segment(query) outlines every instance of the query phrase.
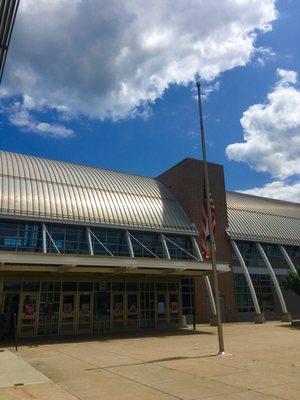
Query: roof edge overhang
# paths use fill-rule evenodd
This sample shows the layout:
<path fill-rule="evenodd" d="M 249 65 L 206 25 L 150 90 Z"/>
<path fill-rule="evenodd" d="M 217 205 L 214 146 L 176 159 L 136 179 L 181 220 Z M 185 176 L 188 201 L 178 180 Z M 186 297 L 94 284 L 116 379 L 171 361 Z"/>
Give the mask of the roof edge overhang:
<path fill-rule="evenodd" d="M 281 245 L 296 246 L 300 246 L 300 242 L 295 241 L 293 242 L 292 240 L 290 241 L 280 239 L 280 238 L 277 240 L 268 239 L 263 237 L 256 237 L 256 238 L 238 235 L 232 234 L 228 234 L 228 231 L 227 233 L 228 235 L 231 240 L 243 241 L 254 242 L 264 243 L 271 244 Z"/>
<path fill-rule="evenodd" d="M 27 215 L 25 216 L 20 214 L 12 213 L 14 214 L 4 213 L 0 210 L 0 218 L 12 220 L 17 220 L 30 222 L 34 222 L 58 224 L 75 225 L 80 226 L 105 228 L 127 230 L 145 231 L 154 232 L 176 234 L 181 235 L 198 236 L 199 233 L 195 225 L 194 230 L 184 229 L 176 229 L 168 227 L 154 227 L 138 225 L 130 225 L 132 224 L 125 225 L 120 224 L 120 225 L 109 222 L 100 222 L 89 220 L 82 220 L 60 219 L 53 219 L 49 216 L 42 217 L 42 216 Z"/>
<path fill-rule="evenodd" d="M 136 258 L 97 256 L 77 255 L 70 255 L 39 253 L 0 252 L 0 272 L 2 271 L 57 272 L 83 272 L 106 273 L 118 274 L 125 273 L 138 274 L 151 273 L 181 275 L 206 275 L 212 272 L 212 262 L 202 261 L 169 260 L 161 259 L 148 259 Z M 220 262 L 217 266 L 219 272 L 226 272 L 230 271 L 228 263 Z"/>

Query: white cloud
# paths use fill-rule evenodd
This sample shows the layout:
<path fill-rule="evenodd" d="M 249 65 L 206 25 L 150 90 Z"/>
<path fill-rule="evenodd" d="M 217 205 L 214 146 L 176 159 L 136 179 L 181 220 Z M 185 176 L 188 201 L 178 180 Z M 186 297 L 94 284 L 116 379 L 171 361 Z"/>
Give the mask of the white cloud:
<path fill-rule="evenodd" d="M 231 144 L 226 149 L 227 156 L 233 160 L 247 163 L 255 170 L 269 173 L 275 180 L 261 187 L 257 187 L 239 192 L 296 202 L 300 202 L 300 91 L 297 87 L 297 73 L 293 71 L 281 69 L 277 69 L 278 81 L 270 93 L 268 93 L 266 102 L 263 104 L 255 104 L 248 108 L 243 114 L 241 121 L 242 126 L 244 130 L 244 142 Z"/>
<path fill-rule="evenodd" d="M 295 71 L 280 69 L 279 67 L 277 70 L 277 73 L 280 78 L 279 82 L 279 86 L 284 85 L 292 84 L 296 84 L 297 83 L 298 75 Z"/>
<path fill-rule="evenodd" d="M 276 85 L 267 96 L 267 101 L 263 104 L 255 104 L 248 108 L 243 114 L 241 122 L 244 132 L 244 142 L 231 144 L 226 149 L 226 153 L 229 159 L 248 163 L 251 167 L 257 171 L 268 172 L 274 177 L 282 179 L 300 174 L 300 91 L 295 85 L 297 82 L 297 73 L 294 71 L 287 71 L 279 68 L 277 72 L 279 79 Z"/>
<path fill-rule="evenodd" d="M 38 121 L 34 118 L 30 111 L 36 108 L 35 102 L 28 96 L 24 96 L 23 101 L 17 101 L 10 105 L 10 107 L 6 108 L 6 111 L 9 115 L 9 120 L 13 125 L 17 126 L 22 129 L 28 131 L 42 135 L 52 136 L 58 138 L 65 138 L 73 135 L 74 131 L 65 127 L 61 125 Z M 38 109 L 41 110 L 40 106 Z"/>
<path fill-rule="evenodd" d="M 239 192 L 249 194 L 255 195 L 259 196 L 272 198 L 300 203 L 300 181 L 295 182 L 291 184 L 286 183 L 282 181 L 275 181 L 270 183 L 269 183 L 262 187 L 257 187 L 252 189 L 241 191 L 243 190 L 239 190 Z"/>
<path fill-rule="evenodd" d="M 83 115 L 100 119 L 109 118 L 116 119 L 134 116 L 144 110 L 144 106 L 156 100 L 170 84 L 186 84 L 193 80 L 195 73 L 200 73 L 203 79 L 212 80 L 224 71 L 247 63 L 254 52 L 257 32 L 271 30 L 271 23 L 276 17 L 275 0 L 217 0 L 213 1 L 195 0 L 122 0 L 97 0 L 21 0 L 4 78 L 6 96 L 29 96 L 36 105 L 73 116 Z"/>

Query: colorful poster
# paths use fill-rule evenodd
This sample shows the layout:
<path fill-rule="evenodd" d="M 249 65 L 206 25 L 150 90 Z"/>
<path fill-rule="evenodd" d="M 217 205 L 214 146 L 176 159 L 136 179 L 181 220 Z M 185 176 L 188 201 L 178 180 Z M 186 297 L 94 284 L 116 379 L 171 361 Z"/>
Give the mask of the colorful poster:
<path fill-rule="evenodd" d="M 35 304 L 26 303 L 24 307 L 24 314 L 27 316 L 32 316 L 34 314 L 35 308 Z"/>
<path fill-rule="evenodd" d="M 66 315 L 70 315 L 72 312 L 72 303 L 64 303 L 63 306 L 63 313 Z"/>
<path fill-rule="evenodd" d="M 170 304 L 170 308 L 171 314 L 178 314 L 179 312 L 179 307 L 177 302 L 171 302 Z"/>
<path fill-rule="evenodd" d="M 114 303 L 113 306 L 113 311 L 115 315 L 122 315 L 123 313 L 123 304 L 121 303 Z"/>

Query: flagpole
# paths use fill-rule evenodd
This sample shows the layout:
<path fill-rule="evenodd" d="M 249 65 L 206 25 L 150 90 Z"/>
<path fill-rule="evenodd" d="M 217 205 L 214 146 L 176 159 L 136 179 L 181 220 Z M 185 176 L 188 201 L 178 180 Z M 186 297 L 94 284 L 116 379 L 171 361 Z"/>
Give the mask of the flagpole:
<path fill-rule="evenodd" d="M 212 224 L 211 204 L 210 189 L 210 185 L 208 171 L 206 149 L 205 134 L 204 130 L 203 117 L 201 97 L 201 93 L 200 82 L 198 81 L 196 82 L 198 97 L 199 118 L 200 126 L 200 132 L 202 148 L 202 156 L 204 167 L 205 188 L 206 196 L 206 203 L 208 222 L 211 250 L 212 267 L 214 286 L 214 295 L 216 308 L 217 318 L 218 335 L 219 345 L 219 355 L 226 355 L 224 348 L 224 342 L 222 324 L 220 310 L 219 289 L 217 268 L 216 253 L 216 244 Z"/>

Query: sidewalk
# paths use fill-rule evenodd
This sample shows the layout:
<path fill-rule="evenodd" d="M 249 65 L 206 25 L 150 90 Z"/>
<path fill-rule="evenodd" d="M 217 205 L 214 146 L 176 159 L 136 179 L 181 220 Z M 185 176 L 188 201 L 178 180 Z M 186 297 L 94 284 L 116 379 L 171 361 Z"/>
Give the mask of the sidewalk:
<path fill-rule="evenodd" d="M 216 357 L 217 345 L 216 328 L 199 324 L 197 333 L 183 331 L 174 335 L 166 333 L 140 336 L 134 335 L 125 338 L 108 336 L 104 339 L 90 339 L 79 341 L 68 339 L 64 341 L 38 342 L 19 346 L 18 357 L 7 351 L 0 353 L 0 364 L 7 363 L 17 365 L 17 375 L 13 378 L 9 372 L 0 389 L 0 400 L 24 399 L 53 400 L 107 400 L 191 400 L 195 399 L 213 400 L 269 400 L 273 399 L 298 400 L 300 391 L 300 330 L 279 322 L 269 322 L 263 325 L 244 323 L 224 325 L 225 342 L 226 350 L 233 354 L 228 357 Z M 12 386 L 21 381 L 25 386 Z"/>

